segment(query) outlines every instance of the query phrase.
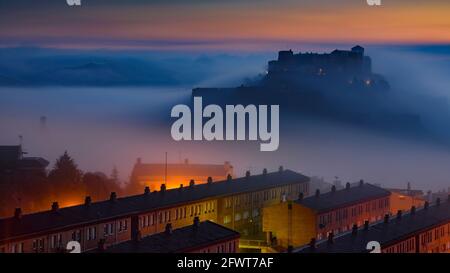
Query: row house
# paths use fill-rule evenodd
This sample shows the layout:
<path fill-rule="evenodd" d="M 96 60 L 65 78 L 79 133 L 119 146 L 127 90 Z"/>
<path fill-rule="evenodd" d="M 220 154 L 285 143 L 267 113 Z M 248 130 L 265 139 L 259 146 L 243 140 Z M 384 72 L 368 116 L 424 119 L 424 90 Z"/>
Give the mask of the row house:
<path fill-rule="evenodd" d="M 54 203 L 51 210 L 22 216 L 21 210 L 17 209 L 14 217 L 0 219 L 0 252 L 56 252 L 67 251 L 67 244 L 71 241 L 78 241 L 82 252 L 95 249 L 101 244 L 107 247 L 140 237 L 144 237 L 164 231 L 168 223 L 175 229 L 191 225 L 193 220 L 198 217 L 200 221 L 211 221 L 240 232 L 248 232 L 253 226 L 260 227 L 254 232 L 262 235 L 260 214 L 264 206 L 295 196 L 302 192 L 307 195 L 309 178 L 298 173 L 280 168 L 277 172 L 268 173 L 265 169 L 262 174 L 252 176 L 248 172 L 245 177 L 233 179 L 229 175 L 226 180 L 213 183 L 211 178 L 206 184 L 195 185 L 195 181 L 191 181 L 188 186 L 181 185 L 178 189 L 166 189 L 165 185 L 161 186 L 160 190 L 151 192 L 147 186 L 143 194 L 119 198 L 112 192 L 109 200 L 98 202 L 92 202 L 88 196 L 84 204 L 72 207 L 60 208 Z"/>
<path fill-rule="evenodd" d="M 310 244 L 304 247 L 292 251 L 302 253 L 309 253 L 313 252 L 322 253 L 356 253 L 371 252 L 375 251 L 383 253 L 450 253 L 450 195 L 447 201 L 442 202 L 439 198 L 433 206 L 426 201 L 422 209 L 418 209 L 413 206 L 406 214 L 399 210 L 396 216 L 385 215 L 384 220 L 370 226 L 367 221 L 363 228 L 353 227 L 352 231 L 338 236 L 329 235 L 327 239 L 319 242 L 312 240 Z M 379 245 L 373 249 L 374 243 Z M 370 246 L 368 242 L 372 242 Z"/>

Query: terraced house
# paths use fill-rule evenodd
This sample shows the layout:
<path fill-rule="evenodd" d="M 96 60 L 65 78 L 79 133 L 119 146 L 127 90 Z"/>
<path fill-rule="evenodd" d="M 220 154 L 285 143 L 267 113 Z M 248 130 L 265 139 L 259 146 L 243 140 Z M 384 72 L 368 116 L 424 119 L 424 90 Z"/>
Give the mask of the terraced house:
<path fill-rule="evenodd" d="M 298 173 L 280 167 L 278 171 L 269 173 L 265 169 L 262 174 L 252 176 L 248 171 L 245 177 L 234 179 L 229 176 L 226 180 L 213 183 L 211 178 L 206 184 L 196 185 L 193 180 L 188 187 L 181 186 L 177 189 L 166 189 L 163 184 L 159 191 L 151 191 L 147 187 L 143 194 L 121 198 L 112 193 L 109 200 L 98 202 L 92 202 L 88 196 L 84 204 L 71 207 L 59 208 L 57 201 L 52 206 L 51 210 L 22 216 L 21 209 L 16 209 L 14 217 L 0 219 L 0 252 L 53 252 L 64 251 L 68 241 L 79 241 L 82 251 L 97 249 L 99 243 L 106 247 L 137 238 L 159 233 L 164 231 L 168 223 L 175 229 L 191 225 L 196 216 L 201 221 L 208 220 L 239 232 L 242 237 L 263 236 L 262 229 L 262 209 L 266 206 L 278 203 L 282 200 L 290 200 L 298 197 L 300 193 L 307 194 L 309 178 Z"/>

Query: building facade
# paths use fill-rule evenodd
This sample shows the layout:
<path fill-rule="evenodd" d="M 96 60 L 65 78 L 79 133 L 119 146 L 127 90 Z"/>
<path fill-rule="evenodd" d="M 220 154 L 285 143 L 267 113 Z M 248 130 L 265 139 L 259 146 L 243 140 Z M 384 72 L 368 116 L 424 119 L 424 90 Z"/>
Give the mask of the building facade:
<path fill-rule="evenodd" d="M 378 243 L 379 247 L 378 251 L 382 253 L 450 253 L 450 197 L 445 201 L 437 200 L 435 204 L 431 205 L 426 201 L 423 208 L 419 209 L 412 207 L 407 214 L 400 211 L 393 217 L 386 213 L 383 221 L 370 225 L 367 221 L 363 228 L 359 229 L 355 226 L 352 231 L 339 236 L 330 236 L 326 239 L 319 242 L 311 241 L 310 245 L 294 250 L 294 252 L 305 253 L 317 252 L 318 253 L 361 253 L 375 251 L 368 247 L 368 243 L 374 241 Z"/>
<path fill-rule="evenodd" d="M 383 218 L 384 214 L 389 213 L 389 202 L 390 192 L 375 186 L 360 181 L 357 185 L 351 186 L 348 182 L 345 189 L 337 191 L 334 185 L 330 192 L 322 194 L 317 190 L 315 195 L 305 198 L 301 197 L 297 200 L 293 202 L 285 202 L 272 206 L 264 208 L 263 223 L 263 230 L 267 235 L 267 242 L 275 247 L 286 249 L 290 246 L 298 247 L 309 243 L 312 237 L 320 240 L 327 237 L 329 233 L 337 234 L 345 232 L 351 229 L 354 224 L 358 226 L 364 225 L 364 221 L 375 222 Z"/>
<path fill-rule="evenodd" d="M 227 160 L 223 165 L 217 164 L 196 164 L 190 163 L 188 159 L 185 159 L 184 163 L 178 164 L 154 164 L 142 163 L 140 158 L 138 158 L 132 171 L 131 178 L 132 188 L 141 189 L 145 187 L 149 187 L 151 191 L 157 190 L 164 184 L 167 189 L 178 188 L 182 184 L 187 187 L 192 179 L 197 184 L 203 184 L 208 182 L 208 178 L 210 178 L 214 181 L 221 181 L 226 179 L 229 175 L 234 176 L 233 166 Z"/>

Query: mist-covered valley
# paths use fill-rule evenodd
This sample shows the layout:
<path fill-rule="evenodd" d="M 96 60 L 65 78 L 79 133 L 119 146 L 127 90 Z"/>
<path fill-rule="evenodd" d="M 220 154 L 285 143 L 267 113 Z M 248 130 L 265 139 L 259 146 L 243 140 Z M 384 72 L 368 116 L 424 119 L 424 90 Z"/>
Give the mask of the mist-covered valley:
<path fill-rule="evenodd" d="M 259 142 L 249 141 L 219 142 L 174 142 L 170 134 L 170 110 L 176 104 L 189 103 L 192 87 L 238 86 L 247 79 L 265 72 L 267 61 L 276 58 L 276 52 L 243 53 L 117 52 L 71 51 L 44 49 L 0 49 L 0 141 L 1 145 L 18 144 L 18 135 L 23 135 L 23 145 L 29 156 L 42 156 L 53 163 L 66 149 L 84 171 L 101 171 L 108 173 L 117 165 L 122 180 L 127 181 L 137 156 L 145 162 L 163 162 L 166 151 L 170 162 L 177 162 L 187 158 L 192 162 L 208 162 L 221 163 L 228 160 L 235 166 L 237 176 L 248 169 L 257 174 L 264 168 L 275 169 L 280 165 L 310 175 L 320 176 L 331 182 L 336 177 L 344 181 L 353 181 L 361 179 L 386 186 L 403 187 L 410 181 L 414 188 L 437 190 L 449 187 L 450 142 L 448 97 L 450 82 L 450 46 L 369 46 L 366 53 L 372 57 L 374 71 L 385 76 L 391 87 L 385 101 L 386 108 L 406 110 L 419 115 L 424 133 L 396 132 L 311 116 L 285 116 L 281 108 L 280 148 L 274 152 L 259 152 Z M 318 51 L 329 51 L 326 46 Z"/>

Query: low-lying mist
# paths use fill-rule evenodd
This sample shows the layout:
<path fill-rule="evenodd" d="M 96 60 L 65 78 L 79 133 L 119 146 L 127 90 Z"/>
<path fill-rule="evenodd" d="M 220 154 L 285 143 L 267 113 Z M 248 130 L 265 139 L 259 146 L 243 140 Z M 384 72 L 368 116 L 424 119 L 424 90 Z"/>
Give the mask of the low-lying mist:
<path fill-rule="evenodd" d="M 416 188 L 437 190 L 450 186 L 449 178 L 450 148 L 448 125 L 450 121 L 448 99 L 449 94 L 450 50 L 448 46 L 437 50 L 427 47 L 385 47 L 375 46 L 367 48 L 367 54 L 372 56 L 374 71 L 385 76 L 391 85 L 385 106 L 391 109 L 407 110 L 419 115 L 427 133 L 418 135 L 400 134 L 390 134 L 378 129 L 364 128 L 336 121 L 326 121 L 313 117 L 284 117 L 281 109 L 280 148 L 275 152 L 260 152 L 258 142 L 176 142 L 171 139 L 170 130 L 171 123 L 170 110 L 176 104 L 189 102 L 192 87 L 238 86 L 246 77 L 254 76 L 265 70 L 265 63 L 269 60 L 275 58 L 276 54 L 243 54 L 236 56 L 230 54 L 202 55 L 174 53 L 147 54 L 144 59 L 150 60 L 139 66 L 134 61 L 140 59 L 137 53 L 128 59 L 126 68 L 110 67 L 105 70 L 100 59 L 109 59 L 100 54 L 90 53 L 74 66 L 73 61 L 75 53 L 69 58 L 66 52 L 49 64 L 54 67 L 63 67 L 64 73 L 58 70 L 51 76 L 51 68 L 40 70 L 50 74 L 45 80 L 34 81 L 33 71 L 25 73 L 21 69 L 29 64 L 36 69 L 52 55 L 49 49 L 30 62 L 14 62 L 12 57 L 0 60 L 0 73 L 5 81 L 16 81 L 0 89 L 0 145 L 18 144 L 18 135 L 22 135 L 24 147 L 29 156 L 42 156 L 52 162 L 66 150 L 84 171 L 102 171 L 108 174 L 117 165 L 122 180 L 127 181 L 136 158 L 141 157 L 144 162 L 163 162 L 167 151 L 169 162 L 178 162 L 188 157 L 191 162 L 222 163 L 228 159 L 235 167 L 237 175 L 242 175 L 248 168 L 254 173 L 260 173 L 264 167 L 274 171 L 279 165 L 310 175 L 322 176 L 330 182 L 337 176 L 342 181 L 353 181 L 361 179 L 386 186 L 405 187 L 408 181 Z M 101 75 L 106 79 L 110 72 L 118 79 L 113 84 L 82 87 L 92 81 L 102 82 L 94 77 L 78 85 L 69 83 L 90 74 Z M 55 77 L 61 81 L 65 76 L 67 80 L 61 87 L 49 86 Z M 131 84 L 127 72 L 142 80 Z M 41 116 L 47 117 L 44 125 L 40 120 Z M 148 75 L 160 82 L 147 79 Z M 128 71 L 122 75 L 117 71 Z"/>

